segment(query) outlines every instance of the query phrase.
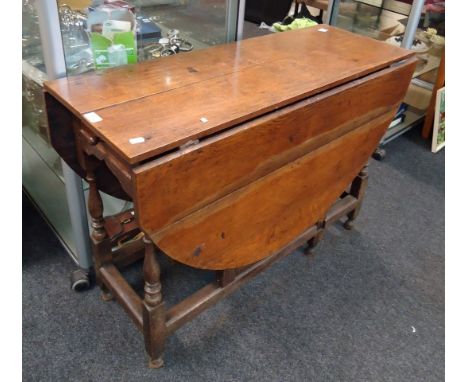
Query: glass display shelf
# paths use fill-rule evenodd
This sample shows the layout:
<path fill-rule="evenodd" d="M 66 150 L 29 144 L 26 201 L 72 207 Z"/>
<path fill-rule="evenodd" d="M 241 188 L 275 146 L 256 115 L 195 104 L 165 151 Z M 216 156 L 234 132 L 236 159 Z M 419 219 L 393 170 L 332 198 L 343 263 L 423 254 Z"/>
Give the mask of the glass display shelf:
<path fill-rule="evenodd" d="M 433 85 L 436 79 L 445 43 L 445 2 L 434 0 L 425 0 L 422 9 L 422 15 L 411 11 L 416 1 L 408 0 L 334 0 L 335 11 L 334 24 L 341 28 L 397 46 L 401 46 L 405 38 L 410 38 L 408 46 L 415 52 L 418 62 L 411 82 L 404 100 L 408 107 L 402 122 L 390 127 L 381 143 L 384 144 L 395 138 L 419 123 L 423 120 L 432 95 Z M 410 26 L 412 22 L 416 30 L 414 34 L 406 35 L 415 31 Z"/>
<path fill-rule="evenodd" d="M 227 15 L 227 0 L 143 0 L 123 1 L 101 0 L 69 0 L 58 2 L 64 51 L 68 76 L 96 69 L 96 60 L 93 56 L 91 36 L 96 30 L 103 31 L 105 23 L 99 24 L 96 29 L 93 13 L 111 9 L 117 12 L 129 11 L 130 15 L 121 16 L 123 20 L 130 20 L 132 28 L 135 20 L 135 30 L 138 62 L 154 59 L 161 59 L 167 54 L 178 54 L 195 49 L 201 49 L 214 45 L 226 42 L 228 38 Z M 169 39 L 175 34 L 177 49 L 167 49 L 161 54 L 160 48 L 162 40 Z M 163 48 L 173 48 L 172 40 L 163 42 Z"/>
<path fill-rule="evenodd" d="M 404 121 L 393 126 L 391 124 L 384 136 L 381 143 L 385 144 L 391 141 L 399 136 L 403 134 L 414 126 L 414 124 L 418 123 L 424 114 L 424 112 L 420 110 L 410 106 L 405 113 L 405 117 Z"/>
<path fill-rule="evenodd" d="M 22 55 L 23 61 L 26 61 L 33 67 L 44 73 L 45 71 L 44 60 L 42 50 L 42 44 L 40 38 L 38 18 L 35 6 L 35 0 L 23 0 L 22 13 Z"/>
<path fill-rule="evenodd" d="M 237 1 L 215 0 L 137 0 L 131 1 L 99 0 L 58 0 L 57 4 L 60 29 L 56 30 L 57 36 L 61 34 L 63 45 L 63 56 L 58 57 L 55 53 L 46 55 L 49 60 L 64 60 L 67 76 L 84 73 L 95 69 L 87 26 L 90 9 L 106 2 L 131 7 L 138 22 L 138 28 L 136 32 L 137 62 L 153 59 L 165 59 L 148 53 L 148 45 L 156 43 L 169 34 L 190 43 L 191 49 L 202 49 L 232 39 L 232 21 L 237 19 L 237 14 L 231 14 Z M 68 205 L 65 178 L 60 158 L 50 144 L 42 88 L 42 84 L 47 79 L 43 48 L 41 42 L 40 25 L 48 24 L 47 20 L 39 20 L 37 9 L 40 0 L 23 0 L 22 15 L 22 94 L 23 111 L 22 135 L 23 189 L 40 211 L 66 249 L 78 264 L 77 250 Z M 102 194 L 106 214 L 113 214 L 132 207 L 130 203 Z M 88 184 L 81 180 L 85 201 L 88 196 Z M 152 28 L 141 31 L 141 22 L 150 22 Z"/>
<path fill-rule="evenodd" d="M 68 207 L 63 176 L 59 158 L 48 142 L 47 123 L 44 111 L 44 101 L 42 93 L 42 84 L 47 78 L 40 36 L 38 18 L 34 0 L 24 0 L 22 10 L 22 179 L 23 189 L 36 206 L 70 255 L 76 260 L 76 250 Z"/>
<path fill-rule="evenodd" d="M 358 0 L 340 0 L 339 9 L 336 21 L 336 25 L 341 28 L 398 46 L 402 43 L 405 32 L 412 1 Z M 441 54 L 444 46 L 445 24 L 441 3 L 428 0 L 424 9 L 424 13 L 419 21 L 412 48 L 417 54 L 419 62 L 413 77 L 418 78 L 427 73 L 433 73 L 420 81 L 427 81 L 427 79 L 435 78 L 434 74 L 439 66 Z M 439 4 L 439 13 L 433 13 L 431 5 Z"/>
<path fill-rule="evenodd" d="M 402 25 L 403 28 L 400 27 L 400 31 L 404 31 L 404 25 L 408 17 L 409 11 L 401 13 L 393 11 L 394 7 L 384 8 L 377 5 L 383 5 L 383 1 L 373 1 L 343 0 L 339 2 L 339 9 L 335 23 L 339 27 L 358 34 L 380 40 L 384 40 L 390 37 L 389 31 L 398 25 Z"/>

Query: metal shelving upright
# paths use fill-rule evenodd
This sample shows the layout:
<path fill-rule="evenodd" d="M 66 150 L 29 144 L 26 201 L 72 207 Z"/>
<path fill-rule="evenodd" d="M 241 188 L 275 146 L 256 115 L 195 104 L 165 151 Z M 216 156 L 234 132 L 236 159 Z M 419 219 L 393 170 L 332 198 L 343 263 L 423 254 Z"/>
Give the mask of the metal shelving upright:
<path fill-rule="evenodd" d="M 88 273 L 92 265 L 86 204 L 87 196 L 87 184 L 80 178 L 62 161 L 51 147 L 48 141 L 43 102 L 41 95 L 42 81 L 75 74 L 70 68 L 69 62 L 70 42 L 59 17 L 61 6 L 72 7 L 74 3 L 92 5 L 98 1 L 70 0 L 66 1 L 46 0 L 23 0 L 23 151 L 23 189 L 42 214 L 66 249 L 78 266 L 78 271 L 72 275 L 72 285 L 77 288 L 89 286 Z M 135 7 L 137 14 L 153 15 L 163 34 L 180 22 L 181 36 L 192 40 L 195 49 L 201 49 L 219 43 L 233 41 L 242 34 L 242 18 L 238 15 L 244 10 L 245 0 L 222 0 L 208 2 L 177 0 L 129 0 Z M 116 213 L 128 207 L 128 203 L 103 194 L 105 208 L 107 213 Z M 206 17 L 208 27 L 191 20 L 191 14 L 195 11 Z"/>

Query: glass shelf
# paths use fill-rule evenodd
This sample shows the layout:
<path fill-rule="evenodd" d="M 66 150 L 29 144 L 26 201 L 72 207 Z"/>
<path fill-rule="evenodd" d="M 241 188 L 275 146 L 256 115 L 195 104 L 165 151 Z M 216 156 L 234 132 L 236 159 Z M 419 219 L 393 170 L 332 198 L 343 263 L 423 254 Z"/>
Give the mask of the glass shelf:
<path fill-rule="evenodd" d="M 23 188 L 35 204 L 72 257 L 78 262 L 76 247 L 76 238 L 73 233 L 67 199 L 65 180 L 59 156 L 50 145 L 42 88 L 42 84 L 47 79 L 43 49 L 41 44 L 38 15 L 35 4 L 43 0 L 23 0 L 22 15 L 22 92 L 23 109 L 22 144 L 22 178 Z M 134 8 L 136 17 L 148 19 L 159 29 L 161 37 L 165 37 L 171 29 L 180 29 L 179 37 L 187 40 L 193 45 L 193 49 L 200 49 L 226 41 L 228 34 L 227 17 L 233 18 L 227 10 L 227 0 L 136 0 L 126 2 Z M 57 0 L 61 30 L 57 30 L 57 34 L 61 33 L 68 76 L 95 70 L 86 24 L 90 6 L 95 6 L 105 1 L 93 0 Z M 102 193 L 106 214 L 114 214 L 131 207 L 129 203 Z M 149 42 L 141 38 L 137 40 L 139 51 Z M 82 181 L 85 198 L 87 200 L 88 188 L 87 183 Z M 148 58 L 140 54 L 139 62 Z"/>
<path fill-rule="evenodd" d="M 386 144 L 399 136 L 403 134 L 414 126 L 418 123 L 424 118 L 425 112 L 412 107 L 409 107 L 405 114 L 405 120 L 397 125 L 389 127 L 384 136 L 380 144 Z"/>
<path fill-rule="evenodd" d="M 372 2 L 370 1 L 366 2 L 354 0 L 342 0 L 339 4 L 339 12 L 336 21 L 337 26 L 352 32 L 376 39 L 383 40 L 391 36 L 386 32 L 400 23 L 403 27 L 399 28 L 404 30 L 404 25 L 408 17 L 407 14 L 402 14 L 385 9 L 376 6 L 377 3 L 382 3 L 382 1 Z"/>
<path fill-rule="evenodd" d="M 382 142 L 383 144 L 395 138 L 423 120 L 427 108 L 430 102 L 431 97 L 445 43 L 445 2 L 434 0 L 425 0 L 423 9 L 412 44 L 412 48 L 415 52 L 418 59 L 418 63 L 404 101 L 409 106 L 403 122 L 389 128 Z M 335 22 L 338 27 L 397 46 L 401 46 L 405 33 L 414 0 L 335 0 L 334 6 L 338 7 Z"/>
<path fill-rule="evenodd" d="M 157 44 L 161 38 L 167 37 L 169 32 L 177 30 L 178 38 L 188 42 L 192 49 L 202 49 L 214 45 L 226 42 L 227 36 L 227 0 L 221 0 L 134 0 L 121 2 L 126 8 L 119 8 L 119 10 L 129 9 L 136 21 L 136 39 L 139 62 L 162 57 L 156 57 L 156 54 L 149 54 L 151 46 Z M 95 66 L 90 40 L 90 28 L 87 24 L 93 7 L 112 5 L 111 0 L 101 1 L 66 0 L 58 2 L 65 58 L 67 66 L 67 75 L 74 75 L 93 70 Z"/>
<path fill-rule="evenodd" d="M 35 6 L 34 7 L 35 0 L 23 0 L 22 15 L 22 56 L 23 60 L 29 63 L 33 67 L 44 73 L 45 73 L 45 68 L 39 31 L 39 27 L 38 18 Z M 23 69 L 23 75 L 24 73 L 24 67 Z"/>

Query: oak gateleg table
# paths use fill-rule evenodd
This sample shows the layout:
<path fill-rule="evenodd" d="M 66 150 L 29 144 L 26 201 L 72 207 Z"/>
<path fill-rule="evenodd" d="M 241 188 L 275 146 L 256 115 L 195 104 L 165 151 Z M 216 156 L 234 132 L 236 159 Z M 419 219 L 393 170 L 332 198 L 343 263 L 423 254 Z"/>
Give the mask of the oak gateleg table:
<path fill-rule="evenodd" d="M 330 223 L 346 217 L 345 227 L 350 229 L 360 209 L 368 180 L 367 162 L 393 118 L 410 82 L 416 60 L 411 52 L 325 25 L 274 34 L 137 64 L 46 82 L 45 97 L 52 145 L 66 162 L 89 183 L 89 208 L 96 279 L 106 300 L 113 298 L 118 301 L 143 334 L 150 367 L 161 368 L 165 339 L 204 310 L 229 294 L 271 264 L 303 244 L 313 249 Z M 215 271 L 217 279 L 173 307 L 165 306 L 160 278 L 158 251 L 187 266 Z M 119 269 L 143 257 L 144 297 L 140 298 L 123 277 Z M 114 216 L 105 216 L 100 191 L 134 203 L 134 208 Z"/>

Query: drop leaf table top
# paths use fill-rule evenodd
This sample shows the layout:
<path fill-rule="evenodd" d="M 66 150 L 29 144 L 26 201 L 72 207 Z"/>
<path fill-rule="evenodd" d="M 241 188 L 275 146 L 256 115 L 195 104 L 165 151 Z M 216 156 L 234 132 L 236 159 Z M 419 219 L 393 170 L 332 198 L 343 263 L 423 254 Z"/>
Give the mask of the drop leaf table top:
<path fill-rule="evenodd" d="M 134 164 L 161 154 L 192 140 L 206 136 L 358 78 L 387 67 L 412 55 L 409 51 L 329 26 L 319 25 L 311 28 L 274 34 L 169 57 L 158 61 L 150 61 L 99 72 L 60 79 L 46 83 L 46 89 L 83 121 L 95 134 L 112 147 L 130 163 Z M 91 123 L 82 116 L 91 112 L 97 113 L 102 120 Z M 142 136 L 146 140 L 139 144 L 131 144 L 130 139 Z"/>

